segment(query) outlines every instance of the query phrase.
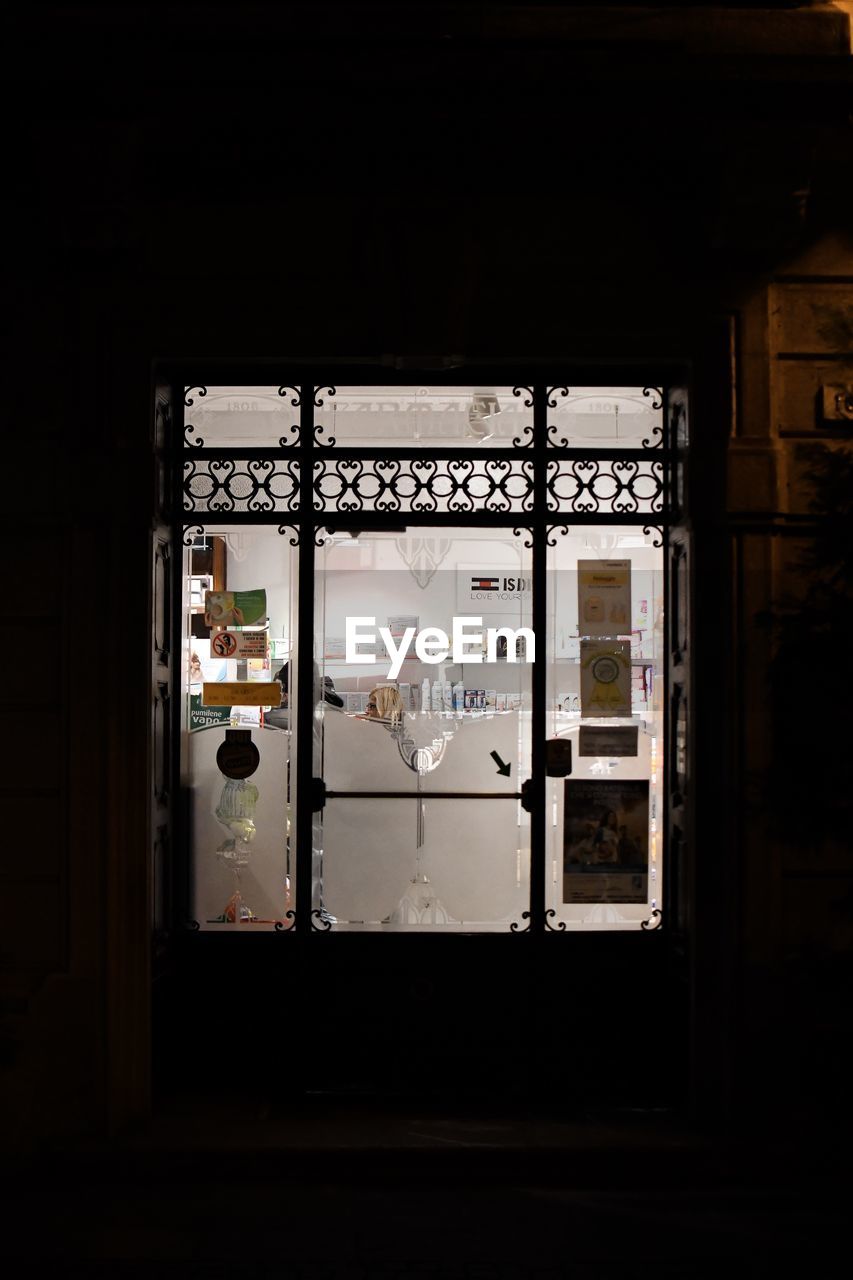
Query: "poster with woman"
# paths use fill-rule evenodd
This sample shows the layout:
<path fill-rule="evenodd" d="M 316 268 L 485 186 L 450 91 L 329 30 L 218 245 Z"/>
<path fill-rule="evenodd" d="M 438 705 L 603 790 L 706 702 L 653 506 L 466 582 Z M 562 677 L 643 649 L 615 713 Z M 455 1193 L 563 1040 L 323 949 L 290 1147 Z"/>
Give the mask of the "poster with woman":
<path fill-rule="evenodd" d="M 646 903 L 648 895 L 649 800 L 649 780 L 567 780 L 564 784 L 563 872 L 563 901 L 569 903 L 603 902 L 620 903 Z"/>

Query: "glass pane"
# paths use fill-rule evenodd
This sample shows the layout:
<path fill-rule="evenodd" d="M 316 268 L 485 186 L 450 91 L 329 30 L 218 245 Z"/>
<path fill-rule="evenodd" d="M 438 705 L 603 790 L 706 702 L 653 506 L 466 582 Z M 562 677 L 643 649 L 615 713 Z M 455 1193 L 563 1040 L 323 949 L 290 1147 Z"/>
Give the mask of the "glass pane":
<path fill-rule="evenodd" d="M 586 528 L 559 526 L 552 533 L 548 565 L 548 737 L 571 742 L 571 774 L 548 778 L 548 860 L 546 880 L 547 906 L 572 929 L 635 929 L 661 901 L 661 815 L 663 748 L 663 553 L 661 531 L 599 526 Z"/>
<path fill-rule="evenodd" d="M 531 393 L 528 388 L 481 386 L 454 387 L 426 386 L 371 387 L 359 386 L 337 386 L 319 389 L 315 398 L 315 441 L 318 445 L 371 446 L 417 445 L 424 448 L 475 447 L 503 448 L 527 445 L 532 438 L 533 414 Z"/>
<path fill-rule="evenodd" d="M 548 404 L 548 443 L 558 447 L 635 449 L 661 447 L 663 440 L 663 395 L 658 388 L 597 386 L 593 387 L 549 387 Z"/>
<path fill-rule="evenodd" d="M 198 386 L 185 388 L 185 417 L 184 442 L 187 449 L 212 448 L 289 447 L 298 444 L 299 418 L 299 388 L 272 386 Z"/>
<path fill-rule="evenodd" d="M 479 930 L 509 927 L 529 905 L 529 822 L 518 801 L 521 782 L 529 776 L 532 641 L 529 539 L 508 529 L 413 528 L 398 532 L 334 533 L 318 553 L 317 580 L 316 658 L 324 695 L 322 707 L 323 774 L 329 796 L 315 838 L 315 910 L 323 911 L 323 923 L 338 929 L 417 930 Z"/>
<path fill-rule="evenodd" d="M 296 549 L 274 528 L 223 527 L 186 530 L 185 661 L 182 694 L 185 706 L 182 771 L 185 786 L 190 789 L 193 916 L 202 929 L 272 929 L 292 906 L 295 887 L 295 745 L 286 705 L 274 709 L 280 691 L 275 676 L 292 656 L 296 593 Z"/>

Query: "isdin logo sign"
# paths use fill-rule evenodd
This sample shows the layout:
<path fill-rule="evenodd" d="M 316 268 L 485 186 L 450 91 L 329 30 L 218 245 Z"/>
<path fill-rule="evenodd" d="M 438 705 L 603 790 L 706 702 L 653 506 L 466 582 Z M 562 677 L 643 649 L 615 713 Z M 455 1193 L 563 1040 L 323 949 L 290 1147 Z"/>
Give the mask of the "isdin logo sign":
<path fill-rule="evenodd" d="M 516 662 L 519 650 L 525 655 L 521 660 L 530 663 L 535 662 L 535 636 L 530 628 L 490 627 L 485 630 L 486 652 L 484 660 L 482 617 L 468 616 L 453 616 L 451 637 L 440 627 L 425 627 L 416 633 L 414 627 L 406 627 L 397 644 L 388 627 L 378 627 L 378 633 L 385 646 L 390 665 L 388 677 L 393 680 L 398 676 L 413 640 L 416 657 L 426 664 L 437 665 L 450 659 L 454 663 L 496 662 L 500 639 L 505 641 L 507 661 Z M 376 660 L 375 653 L 358 653 L 358 644 L 376 645 L 376 618 L 371 616 L 346 617 L 346 662 L 373 664 Z M 516 643 L 523 638 L 523 647 Z"/>

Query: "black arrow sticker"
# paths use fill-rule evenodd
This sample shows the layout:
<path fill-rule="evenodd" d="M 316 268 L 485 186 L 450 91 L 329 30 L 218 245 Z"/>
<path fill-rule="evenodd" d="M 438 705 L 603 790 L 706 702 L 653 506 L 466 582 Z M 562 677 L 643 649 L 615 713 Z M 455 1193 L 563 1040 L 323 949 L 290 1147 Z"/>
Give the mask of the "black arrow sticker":
<path fill-rule="evenodd" d="M 508 777 L 510 776 L 511 769 L 511 765 L 503 762 L 497 751 L 494 750 L 489 753 L 498 766 L 497 772 L 502 775 Z"/>

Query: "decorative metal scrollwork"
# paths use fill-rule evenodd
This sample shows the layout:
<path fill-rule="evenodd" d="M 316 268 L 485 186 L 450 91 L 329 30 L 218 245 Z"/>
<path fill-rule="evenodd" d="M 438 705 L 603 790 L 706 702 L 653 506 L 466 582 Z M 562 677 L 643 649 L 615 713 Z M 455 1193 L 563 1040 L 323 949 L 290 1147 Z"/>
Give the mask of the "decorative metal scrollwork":
<path fill-rule="evenodd" d="M 198 538 L 203 538 L 205 532 L 202 526 L 187 526 L 184 530 L 182 541 L 183 545 L 187 547 L 192 547 Z"/>
<path fill-rule="evenodd" d="M 514 437 L 512 442 L 514 447 L 523 447 L 528 448 L 533 446 L 534 442 L 534 432 L 532 420 L 529 425 L 522 427 L 523 435 L 520 437 Z M 526 393 L 527 397 L 523 403 L 525 408 L 533 408 L 534 402 L 534 391 L 532 387 L 526 386 L 515 386 L 512 390 L 513 396 L 519 398 Z M 525 436 L 530 438 L 525 439 Z"/>
<path fill-rule="evenodd" d="M 287 385 L 283 385 L 278 388 L 277 394 L 281 397 L 285 398 L 288 392 L 293 392 L 293 397 L 290 402 L 291 406 L 299 408 L 302 402 L 300 389 L 296 387 Z M 291 441 L 286 435 L 279 438 L 279 445 L 284 448 L 291 447 L 299 443 L 300 428 L 298 423 L 290 426 L 290 434 L 296 437 Z"/>
<path fill-rule="evenodd" d="M 565 932 L 566 928 L 566 924 L 565 921 L 558 921 L 556 927 L 549 923 L 549 917 L 556 917 L 556 911 L 553 909 L 547 909 L 545 912 L 545 928 L 547 931 L 558 932 Z"/>
<path fill-rule="evenodd" d="M 557 538 L 550 535 L 559 531 L 563 537 L 568 535 L 570 531 L 570 526 L 566 524 L 556 525 L 547 526 L 546 531 L 546 545 L 552 547 L 557 545 Z"/>
<path fill-rule="evenodd" d="M 248 512 L 259 513 L 297 510 L 299 498 L 299 466 L 295 461 L 260 458 L 207 457 L 185 461 L 183 482 L 184 510 L 202 512 Z"/>
<path fill-rule="evenodd" d="M 652 909 L 649 917 L 641 922 L 641 929 L 645 931 L 654 931 L 660 927 L 662 919 L 662 913 L 660 909 L 656 907 Z"/>
<path fill-rule="evenodd" d="M 380 460 L 368 459 L 339 459 L 315 462 L 313 484 L 315 509 L 339 512 L 510 512 L 529 511 L 533 505 L 533 473 L 531 461 L 500 457 L 492 459 L 455 459 L 437 458 Z"/>
<path fill-rule="evenodd" d="M 553 409 L 557 407 L 557 392 L 562 399 L 568 397 L 570 393 L 568 386 L 555 386 L 546 388 L 546 408 Z M 546 433 L 549 444 L 555 447 L 567 447 L 570 442 L 564 438 L 559 440 L 556 437 L 557 428 L 556 424 L 547 423 Z"/>
<path fill-rule="evenodd" d="M 652 428 L 652 437 L 642 439 L 642 445 L 643 449 L 656 448 L 662 448 L 663 444 L 663 421 Z M 656 411 L 661 410 L 663 403 L 663 389 L 654 387 L 645 387 L 642 393 L 645 398 L 652 398 L 651 410 Z"/>
<path fill-rule="evenodd" d="M 664 480 L 663 463 L 649 459 L 626 457 L 622 459 L 578 458 L 548 462 L 548 510 L 556 511 L 565 509 L 576 513 L 589 512 L 600 514 L 654 514 L 663 510 Z"/>
<path fill-rule="evenodd" d="M 532 914 L 529 910 L 521 913 L 521 918 L 528 921 L 527 925 L 521 926 L 517 920 L 510 923 L 510 931 L 516 933 L 531 932 Z"/>
<path fill-rule="evenodd" d="M 314 932 L 328 932 L 331 928 L 331 923 L 327 914 L 323 910 L 315 909 L 311 913 L 311 930 Z M 319 925 L 315 924 L 315 918 L 321 921 Z"/>
<path fill-rule="evenodd" d="M 276 921 L 274 928 L 276 932 L 290 932 L 294 930 L 296 916 L 294 910 L 288 910 L 285 914 L 284 919 Z M 290 924 L 285 924 L 285 921 L 290 921 Z"/>
<path fill-rule="evenodd" d="M 513 536 L 521 538 L 524 533 L 531 535 L 523 539 L 523 546 L 528 549 L 532 549 L 533 545 L 533 530 L 529 528 L 519 528 L 517 527 L 512 530 Z"/>
<path fill-rule="evenodd" d="M 289 545 L 293 547 L 298 547 L 300 540 L 300 532 L 298 526 L 285 524 L 280 524 L 277 531 L 280 536 L 286 536 L 288 530 L 292 531 L 289 540 Z"/>
<path fill-rule="evenodd" d="M 656 532 L 660 536 L 657 538 L 652 540 L 652 547 L 659 548 L 663 546 L 663 530 L 661 526 L 644 525 L 642 531 L 645 536 L 650 536 L 652 532 Z"/>
<path fill-rule="evenodd" d="M 204 441 L 200 436 L 196 439 L 190 439 L 195 433 L 195 427 L 190 424 L 185 424 L 184 433 L 184 443 L 188 446 L 195 448 L 203 447 Z M 207 386 L 195 387 L 191 386 L 185 388 L 185 396 L 184 405 L 188 408 L 193 406 L 194 402 L 191 393 L 197 389 L 199 400 L 207 395 Z"/>
<path fill-rule="evenodd" d="M 324 435 L 325 429 L 323 425 L 319 424 L 315 424 L 314 429 L 314 442 L 316 446 L 324 448 L 331 448 L 335 446 L 336 440 L 333 435 L 324 440 L 319 437 Z M 336 395 L 336 389 L 333 385 L 332 386 L 316 387 L 314 390 L 314 398 L 313 403 L 315 408 L 322 408 L 325 402 L 320 393 L 326 391 L 330 399 Z"/>

